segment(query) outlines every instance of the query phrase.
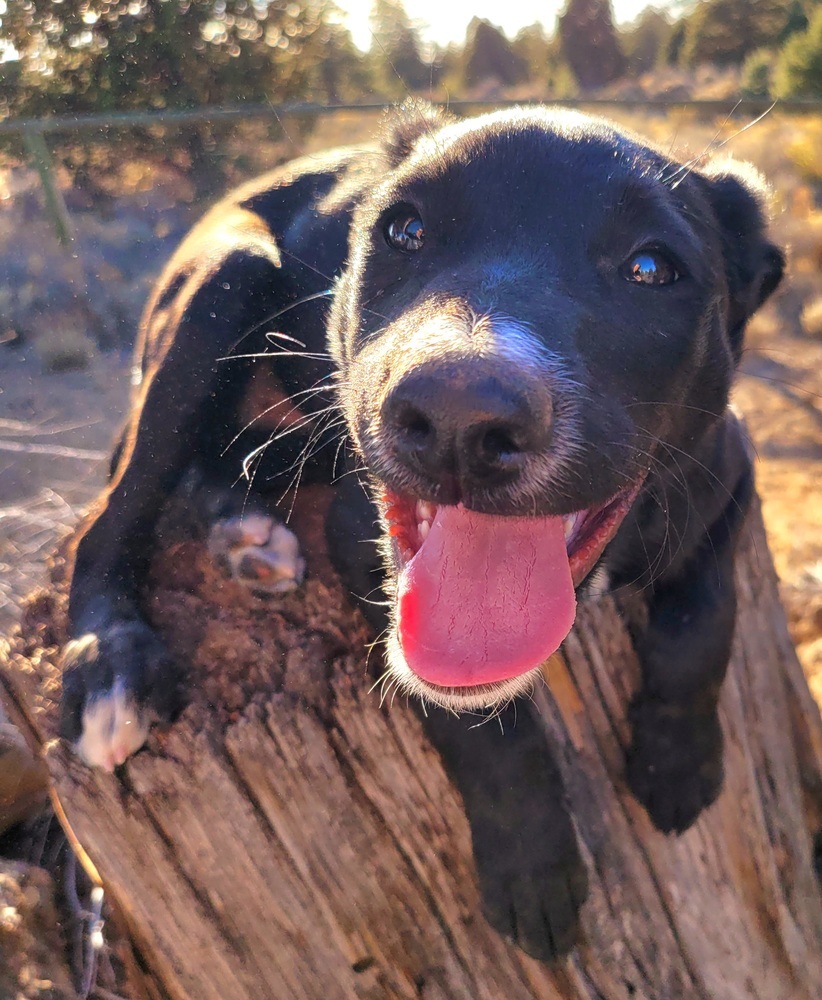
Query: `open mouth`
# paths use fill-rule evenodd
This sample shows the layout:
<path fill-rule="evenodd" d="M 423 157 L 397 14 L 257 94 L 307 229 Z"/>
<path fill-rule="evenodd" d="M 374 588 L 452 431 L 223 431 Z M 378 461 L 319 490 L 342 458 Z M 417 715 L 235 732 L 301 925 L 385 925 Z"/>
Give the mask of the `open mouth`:
<path fill-rule="evenodd" d="M 450 707 L 488 707 L 523 690 L 530 683 L 529 676 L 557 650 L 573 625 L 576 609 L 575 590 L 589 574 L 626 515 L 644 481 L 644 475 L 602 505 L 563 516 L 517 517 L 481 514 L 459 506 L 440 506 L 385 491 L 381 505 L 397 568 L 396 593 L 396 627 L 388 657 L 393 672 L 419 694 Z"/>

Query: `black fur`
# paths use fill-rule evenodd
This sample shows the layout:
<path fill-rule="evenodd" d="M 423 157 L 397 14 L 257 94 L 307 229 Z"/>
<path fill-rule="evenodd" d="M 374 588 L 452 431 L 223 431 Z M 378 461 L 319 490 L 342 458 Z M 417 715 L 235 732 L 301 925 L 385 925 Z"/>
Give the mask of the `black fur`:
<path fill-rule="evenodd" d="M 647 471 L 642 489 L 600 563 L 614 586 L 638 582 L 649 592 L 649 623 L 638 639 L 644 682 L 631 708 L 634 737 L 627 764 L 628 781 L 660 830 L 681 832 L 716 798 L 722 783 L 721 731 L 716 709 L 734 625 L 733 550 L 753 487 L 743 437 L 726 404 L 746 320 L 779 282 L 784 258 L 766 237 L 761 192 L 749 175 L 728 169 L 684 172 L 636 138 L 583 116 L 537 109 L 500 113 L 462 130 L 441 113 L 411 105 L 391 119 L 375 147 L 294 162 L 236 193 L 209 213 L 170 262 L 145 315 L 140 352 L 144 380 L 115 461 L 112 482 L 77 546 L 70 607 L 73 635 L 99 638 L 68 650 L 62 731 L 73 740 L 81 734 L 84 708 L 107 693 L 115 677 L 153 717 L 167 717 L 178 701 L 179 677 L 141 617 L 140 596 L 146 569 L 146 545 L 164 500 L 193 464 L 205 480 L 227 490 L 254 440 L 233 444 L 241 399 L 260 362 L 218 364 L 241 343 L 253 354 L 271 328 L 302 341 L 309 353 L 331 350 L 339 379 L 339 396 L 349 429 L 377 484 L 418 497 L 504 514 L 563 514 L 603 503 Z M 556 766 L 528 703 L 503 711 L 503 724 L 475 726 L 430 709 L 426 724 L 465 800 L 488 918 L 531 954 L 548 961 L 573 946 L 586 881 Z M 341 480 L 329 527 L 331 547 L 352 591 L 366 595 L 380 569 L 379 558 L 359 540 L 371 536 L 376 513 L 352 476 Z M 552 354 L 524 379 L 522 365 L 476 360 L 465 334 L 476 318 L 491 314 L 515 321 Z M 281 355 L 268 361 L 289 395 L 328 378 L 329 392 L 303 402 L 308 413 L 329 403 L 332 370 L 324 361 Z M 673 258 L 680 280 L 662 287 L 639 287 L 625 278 L 624 263 L 648 245 Z M 386 244 L 385 227 L 397 205 L 412 207 L 425 221 L 424 251 L 405 255 Z M 442 354 L 428 355 L 418 337 L 434 323 L 460 332 Z M 296 434 L 265 454 L 271 470 L 290 466 L 306 439 Z M 331 464 L 318 457 L 304 475 L 328 481 Z M 428 444 L 445 443 L 433 456 L 413 444 L 415 426 Z M 335 282 L 330 318 L 326 299 L 302 300 L 327 290 Z M 373 605 L 365 606 L 376 628 L 384 625 Z M 493 428 L 478 444 L 474 428 Z"/>

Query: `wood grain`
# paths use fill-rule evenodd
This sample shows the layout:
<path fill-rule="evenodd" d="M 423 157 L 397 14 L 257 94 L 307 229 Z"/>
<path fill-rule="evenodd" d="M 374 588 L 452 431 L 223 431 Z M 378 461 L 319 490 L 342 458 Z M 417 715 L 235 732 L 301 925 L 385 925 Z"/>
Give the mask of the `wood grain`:
<path fill-rule="evenodd" d="M 667 837 L 657 832 L 625 787 L 626 706 L 638 678 L 638 665 L 617 605 L 609 597 L 582 607 L 572 635 L 545 669 L 547 683 L 535 694 L 548 739 L 557 751 L 592 888 L 583 912 L 584 943 L 555 968 L 543 967 L 500 938 L 482 919 L 465 817 L 459 800 L 411 709 L 401 701 L 381 707 L 360 656 L 328 641 L 313 642 L 287 617 L 312 685 L 254 691 L 229 716 L 196 702 L 173 727 L 113 777 L 86 770 L 60 744 L 50 744 L 45 755 L 65 818 L 118 906 L 156 995 L 176 1000 L 382 1000 L 388 998 L 439 1000 L 814 1000 L 822 994 L 822 897 L 813 868 L 813 840 L 822 819 L 822 726 L 788 638 L 759 512 L 751 516 L 736 568 L 741 603 L 733 656 L 721 703 L 726 746 L 726 780 L 722 796 L 683 837 Z M 7 664 L 2 681 L 20 705 L 22 687 Z M 328 677 L 322 697 L 311 698 L 319 677 Z"/>

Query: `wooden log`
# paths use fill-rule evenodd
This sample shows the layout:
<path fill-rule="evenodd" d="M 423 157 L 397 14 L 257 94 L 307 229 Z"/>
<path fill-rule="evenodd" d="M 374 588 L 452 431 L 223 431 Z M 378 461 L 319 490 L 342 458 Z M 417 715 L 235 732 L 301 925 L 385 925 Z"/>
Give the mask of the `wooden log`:
<path fill-rule="evenodd" d="M 7 718 L 0 703 L 0 835 L 12 827 L 36 815 L 47 804 L 48 786 L 48 774 L 42 761 L 38 758 L 21 733 Z"/>
<path fill-rule="evenodd" d="M 57 743 L 45 753 L 65 822 L 118 907 L 147 976 L 147 995 L 175 1000 L 335 1000 L 399 998 L 505 1000 L 814 1000 L 822 994 L 822 896 L 814 871 L 814 837 L 822 825 L 822 723 L 790 644 L 759 511 L 751 514 L 737 566 L 740 607 L 733 657 L 720 704 L 726 743 L 726 780 L 721 798 L 679 839 L 658 833 L 625 787 L 626 706 L 638 680 L 638 664 L 617 604 L 607 597 L 582 606 L 573 633 L 546 668 L 546 685 L 535 694 L 548 739 L 557 750 L 592 887 L 583 911 L 583 943 L 564 961 L 549 969 L 501 939 L 482 919 L 466 821 L 459 800 L 411 709 L 401 701 L 381 706 L 356 649 L 363 635 L 332 586 L 315 578 L 304 596 L 266 605 L 210 579 L 194 549 L 171 548 L 170 562 L 182 573 L 174 601 L 162 592 L 151 605 L 170 643 L 193 664 L 194 702 L 178 722 L 114 776 L 88 770 Z M 3 683 L 42 740 L 53 724 L 53 706 L 25 669 L 21 649 L 8 658 Z"/>

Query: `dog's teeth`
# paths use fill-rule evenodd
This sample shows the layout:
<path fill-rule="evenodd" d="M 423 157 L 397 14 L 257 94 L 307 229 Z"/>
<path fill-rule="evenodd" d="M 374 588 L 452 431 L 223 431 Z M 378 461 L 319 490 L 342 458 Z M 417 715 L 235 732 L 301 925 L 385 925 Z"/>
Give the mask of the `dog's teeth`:
<path fill-rule="evenodd" d="M 578 515 L 576 513 L 563 516 L 564 534 L 565 540 L 568 541 L 573 533 L 576 523 Z"/>
<path fill-rule="evenodd" d="M 435 508 L 433 504 L 419 500 L 416 505 L 416 516 L 418 522 L 432 522 L 435 515 Z"/>
<path fill-rule="evenodd" d="M 430 528 L 430 524 L 428 520 L 424 520 L 418 523 L 418 527 L 419 535 L 421 540 L 425 541 L 428 536 Z"/>

